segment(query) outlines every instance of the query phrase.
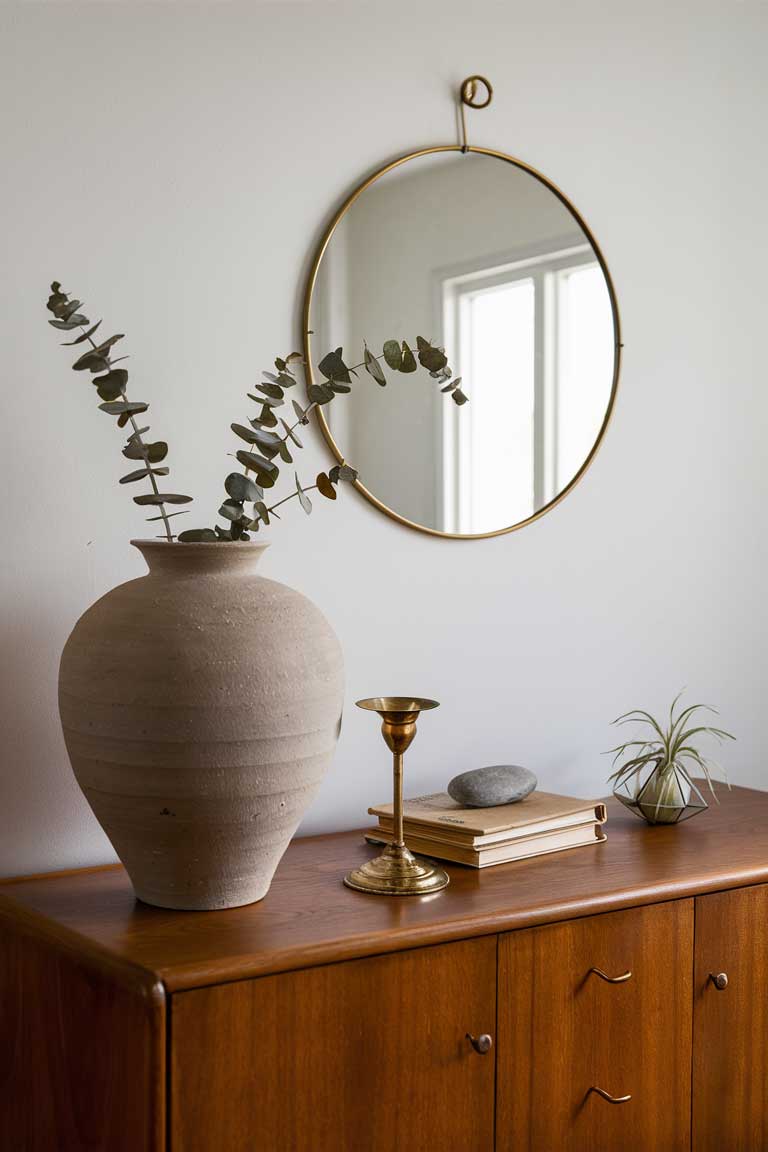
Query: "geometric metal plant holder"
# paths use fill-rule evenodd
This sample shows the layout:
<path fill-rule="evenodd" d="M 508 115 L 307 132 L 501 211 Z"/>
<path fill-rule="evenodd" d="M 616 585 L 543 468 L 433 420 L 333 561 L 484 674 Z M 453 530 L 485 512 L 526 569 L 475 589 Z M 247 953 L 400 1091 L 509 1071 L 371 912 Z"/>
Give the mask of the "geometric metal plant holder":
<path fill-rule="evenodd" d="M 683 821 L 706 809 L 708 805 L 693 778 L 687 779 L 672 769 L 675 779 L 673 786 L 666 785 L 676 803 L 659 804 L 656 796 L 658 768 L 654 765 L 644 780 L 640 781 L 637 773 L 619 780 L 614 789 L 613 794 L 623 805 L 650 824 L 675 824 Z"/>

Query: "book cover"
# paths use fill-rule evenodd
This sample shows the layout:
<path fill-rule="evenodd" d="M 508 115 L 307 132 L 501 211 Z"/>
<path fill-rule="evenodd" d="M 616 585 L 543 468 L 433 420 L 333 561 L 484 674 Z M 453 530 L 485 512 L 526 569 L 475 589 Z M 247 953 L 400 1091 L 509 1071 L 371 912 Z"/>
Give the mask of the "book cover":
<path fill-rule="evenodd" d="M 469 837 L 479 838 L 504 834 L 501 838 L 511 838 L 514 832 L 523 835 L 576 825 L 586 822 L 605 823 L 607 813 L 603 803 L 536 791 L 520 802 L 488 808 L 463 808 L 445 792 L 437 793 L 406 800 L 403 807 L 404 819 L 410 828 L 420 825 L 461 833 L 462 843 Z M 393 807 L 392 802 L 369 808 L 369 813 L 390 823 L 392 819 Z"/>

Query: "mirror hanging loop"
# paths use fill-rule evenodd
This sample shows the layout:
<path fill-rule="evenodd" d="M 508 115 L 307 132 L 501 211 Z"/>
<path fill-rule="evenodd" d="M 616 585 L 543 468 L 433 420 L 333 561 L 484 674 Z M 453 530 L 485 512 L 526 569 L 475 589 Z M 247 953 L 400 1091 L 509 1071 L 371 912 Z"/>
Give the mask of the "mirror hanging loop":
<path fill-rule="evenodd" d="M 461 129 L 462 135 L 461 150 L 465 155 L 469 150 L 467 134 L 465 107 L 469 107 L 478 110 L 488 107 L 493 97 L 493 87 L 488 79 L 480 75 L 474 75 L 465 79 L 462 83 L 459 90 L 459 106 L 461 114 Z M 478 93 L 479 86 L 485 87 L 486 95 L 484 99 L 478 99 Z"/>

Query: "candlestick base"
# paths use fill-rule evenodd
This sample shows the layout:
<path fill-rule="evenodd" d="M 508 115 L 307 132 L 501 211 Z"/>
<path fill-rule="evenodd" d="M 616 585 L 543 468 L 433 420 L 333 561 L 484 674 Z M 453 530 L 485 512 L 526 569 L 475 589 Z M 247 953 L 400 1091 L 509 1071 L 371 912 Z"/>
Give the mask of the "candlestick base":
<path fill-rule="evenodd" d="M 407 847 L 390 843 L 379 856 L 350 872 L 344 879 L 344 884 L 350 888 L 367 893 L 390 895 L 423 895 L 440 891 L 449 884 L 448 874 L 434 861 L 412 854 Z"/>

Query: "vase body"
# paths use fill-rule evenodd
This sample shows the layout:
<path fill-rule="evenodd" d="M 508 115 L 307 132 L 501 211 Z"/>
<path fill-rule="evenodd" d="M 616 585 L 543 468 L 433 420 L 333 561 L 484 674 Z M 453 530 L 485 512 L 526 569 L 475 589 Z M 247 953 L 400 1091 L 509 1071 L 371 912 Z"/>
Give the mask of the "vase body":
<path fill-rule="evenodd" d="M 343 660 L 338 640 L 318 609 L 295 590 L 256 575 L 255 568 L 265 543 L 171 543 L 137 541 L 150 570 L 148 575 L 116 587 L 92 606 L 77 623 L 65 646 L 60 666 L 59 705 L 65 741 L 76 779 L 129 875 L 138 897 L 147 903 L 180 910 L 226 908 L 258 901 L 267 893 L 275 869 L 330 764 L 339 731 L 343 700 Z"/>

